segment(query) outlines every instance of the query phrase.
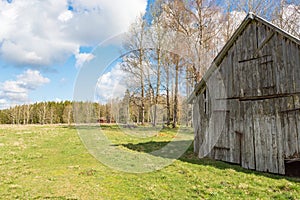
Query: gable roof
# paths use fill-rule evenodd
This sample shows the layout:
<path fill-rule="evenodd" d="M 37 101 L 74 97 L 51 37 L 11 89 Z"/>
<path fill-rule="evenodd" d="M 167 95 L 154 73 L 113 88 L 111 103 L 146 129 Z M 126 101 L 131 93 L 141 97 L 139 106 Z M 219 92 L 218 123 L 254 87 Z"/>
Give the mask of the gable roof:
<path fill-rule="evenodd" d="M 224 46 L 217 56 L 216 56 L 211 65 L 198 84 L 197 83 L 194 90 L 188 99 L 188 103 L 192 103 L 193 100 L 197 95 L 205 86 L 206 82 L 212 74 L 218 67 L 226 55 L 228 51 L 233 45 L 236 40 L 250 23 L 253 21 L 257 21 L 265 25 L 289 39 L 299 45 L 300 45 L 300 39 L 290 34 L 289 33 L 261 17 L 258 16 L 251 12 L 245 17 L 245 18 L 237 29 L 228 41 Z"/>

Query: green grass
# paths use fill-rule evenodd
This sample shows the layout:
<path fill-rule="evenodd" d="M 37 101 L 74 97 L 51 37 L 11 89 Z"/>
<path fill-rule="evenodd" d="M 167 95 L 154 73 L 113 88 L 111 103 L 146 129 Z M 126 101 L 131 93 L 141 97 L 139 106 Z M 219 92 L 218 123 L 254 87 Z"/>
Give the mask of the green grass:
<path fill-rule="evenodd" d="M 198 159 L 192 152 L 191 146 L 187 152 L 172 164 L 158 171 L 137 174 L 121 172 L 107 167 L 90 155 L 78 136 L 77 131 L 74 127 L 54 126 L 0 126 L 0 199 L 7 199 L 181 199 L 300 199 L 300 183 L 298 179 L 245 170 L 238 166 L 207 159 Z M 147 153 L 160 148 L 173 138 L 175 134 L 173 130 L 167 129 L 158 134 L 141 138 L 124 133 L 115 126 L 106 126 L 102 128 L 110 140 L 119 148 L 131 151 Z M 81 127 L 82 131 L 89 127 Z"/>

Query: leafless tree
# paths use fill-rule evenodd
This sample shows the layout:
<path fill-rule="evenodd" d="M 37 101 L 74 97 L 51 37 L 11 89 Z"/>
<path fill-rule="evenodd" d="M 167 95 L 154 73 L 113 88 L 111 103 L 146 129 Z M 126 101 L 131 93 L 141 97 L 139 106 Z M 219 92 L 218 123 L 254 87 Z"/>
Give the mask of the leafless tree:
<path fill-rule="evenodd" d="M 127 60 L 123 63 L 122 69 L 134 75 L 139 78 L 140 88 L 140 105 L 139 105 L 141 109 L 141 123 L 144 124 L 145 122 L 145 68 L 144 70 L 145 55 L 146 27 L 146 23 L 142 16 L 140 16 L 137 20 L 131 27 L 123 46 L 127 52 L 129 52 L 127 56 L 123 59 Z"/>
<path fill-rule="evenodd" d="M 293 35 L 299 38 L 300 36 L 300 5 L 299 1 L 293 0 L 288 0 L 290 1 L 284 0 L 280 0 L 280 4 L 277 7 L 273 17 L 273 22 L 281 28 Z"/>

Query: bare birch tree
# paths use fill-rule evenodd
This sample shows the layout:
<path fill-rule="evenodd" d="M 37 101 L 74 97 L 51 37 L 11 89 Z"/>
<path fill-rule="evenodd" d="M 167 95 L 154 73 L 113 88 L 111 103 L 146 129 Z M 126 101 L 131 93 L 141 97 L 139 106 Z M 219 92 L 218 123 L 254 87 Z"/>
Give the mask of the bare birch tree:
<path fill-rule="evenodd" d="M 293 35 L 299 38 L 300 38 L 300 5 L 299 1 L 295 0 L 280 0 L 280 3 L 276 9 L 276 10 L 273 17 L 273 22 L 281 28 Z"/>
<path fill-rule="evenodd" d="M 134 75 L 139 78 L 140 88 L 140 103 L 139 107 L 141 108 L 141 113 L 140 120 L 143 125 L 145 122 L 145 71 L 144 67 L 145 57 L 145 51 L 144 46 L 145 48 L 146 34 L 146 23 L 142 16 L 140 16 L 134 24 L 132 24 L 131 28 L 127 37 L 126 40 L 123 45 L 125 49 L 125 50 L 130 53 L 124 58 L 125 60 L 122 67 L 123 69 L 124 70 Z"/>

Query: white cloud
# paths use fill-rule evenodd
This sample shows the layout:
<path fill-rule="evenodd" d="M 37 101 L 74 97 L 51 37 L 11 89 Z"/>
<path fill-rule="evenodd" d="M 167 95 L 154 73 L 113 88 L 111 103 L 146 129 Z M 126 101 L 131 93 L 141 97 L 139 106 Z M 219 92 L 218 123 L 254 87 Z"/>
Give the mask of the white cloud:
<path fill-rule="evenodd" d="M 63 22 L 66 22 L 73 18 L 73 14 L 72 11 L 68 10 L 66 11 L 65 11 L 58 16 L 58 19 Z"/>
<path fill-rule="evenodd" d="M 30 91 L 36 90 L 39 87 L 45 84 L 50 82 L 50 80 L 49 79 L 42 76 L 39 71 L 29 69 L 16 77 L 16 80 L 9 80 L 2 83 L 0 83 L 0 104 L 7 103 L 5 104 L 25 103 L 29 101 L 28 95 Z"/>
<path fill-rule="evenodd" d="M 76 61 L 76 65 L 75 63 L 76 68 L 78 68 L 82 67 L 82 65 L 86 62 L 87 62 L 91 61 L 94 57 L 94 55 L 89 53 L 78 53 L 75 55 Z"/>
<path fill-rule="evenodd" d="M 42 76 L 39 71 L 35 70 L 31 70 L 29 69 L 24 73 L 20 75 L 17 76 L 17 81 L 19 84 L 20 85 L 27 89 L 34 90 L 43 85 L 50 82 L 50 80 L 49 79 Z"/>
<path fill-rule="evenodd" d="M 4 99 L 0 99 L 0 104 L 6 104 L 8 102 Z"/>
<path fill-rule="evenodd" d="M 9 3 L 6 1 L 0 1 L 0 58 L 10 62 L 16 65 L 25 65 L 45 66 L 64 61 L 78 50 L 80 46 L 94 45 L 106 39 L 111 36 L 125 31 L 134 20 L 139 13 L 144 12 L 147 4 L 146 0 L 86 0 L 30 0 L 22 1 L 20 0 Z M 84 54 L 78 57 L 80 60 Z M 71 5 L 73 9 L 68 9 Z"/>
<path fill-rule="evenodd" d="M 128 74 L 126 73 L 122 70 L 121 69 L 119 64 L 117 64 L 111 71 L 104 74 L 98 79 L 98 82 L 96 88 L 96 95 L 98 99 L 102 102 L 104 102 L 110 99 L 115 98 L 119 98 L 123 97 L 127 88 L 126 85 Z"/>

